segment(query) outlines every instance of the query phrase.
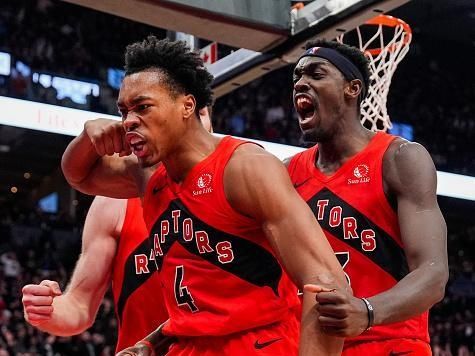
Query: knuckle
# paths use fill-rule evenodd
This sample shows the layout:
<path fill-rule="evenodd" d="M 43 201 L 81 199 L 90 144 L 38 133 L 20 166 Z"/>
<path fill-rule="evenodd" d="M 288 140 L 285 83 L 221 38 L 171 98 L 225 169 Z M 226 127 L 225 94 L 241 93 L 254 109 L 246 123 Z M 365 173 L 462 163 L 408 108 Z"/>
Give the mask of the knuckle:
<path fill-rule="evenodd" d="M 346 317 L 350 314 L 350 308 L 346 305 L 345 305 L 340 308 L 339 308 L 341 313 Z"/>

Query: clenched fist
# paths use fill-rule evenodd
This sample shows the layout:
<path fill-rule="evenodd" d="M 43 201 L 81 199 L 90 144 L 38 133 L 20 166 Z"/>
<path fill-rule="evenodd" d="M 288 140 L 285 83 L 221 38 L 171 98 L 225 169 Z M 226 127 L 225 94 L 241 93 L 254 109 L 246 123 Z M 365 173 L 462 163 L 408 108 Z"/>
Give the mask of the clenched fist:
<path fill-rule="evenodd" d="M 131 155 L 131 150 L 129 145 L 125 139 L 125 131 L 121 121 L 106 119 L 96 119 L 87 121 L 84 126 L 84 132 L 90 139 L 96 151 L 99 156 L 112 155 L 118 152 L 120 156 Z"/>
<path fill-rule="evenodd" d="M 23 287 L 22 292 L 23 295 L 22 300 L 25 318 L 31 325 L 36 326 L 52 318 L 53 308 L 53 299 L 62 294 L 62 292 L 57 282 L 48 280 L 43 280 L 39 285 L 30 284 Z"/>
<path fill-rule="evenodd" d="M 316 285 L 305 285 L 304 290 L 316 294 L 315 298 L 317 302 L 316 308 L 319 314 L 318 321 L 323 331 L 327 334 L 342 337 L 350 337 L 359 335 L 365 331 L 368 326 L 368 315 L 366 307 L 362 300 L 353 296 L 349 293 L 345 291 L 334 289 L 330 289 Z"/>

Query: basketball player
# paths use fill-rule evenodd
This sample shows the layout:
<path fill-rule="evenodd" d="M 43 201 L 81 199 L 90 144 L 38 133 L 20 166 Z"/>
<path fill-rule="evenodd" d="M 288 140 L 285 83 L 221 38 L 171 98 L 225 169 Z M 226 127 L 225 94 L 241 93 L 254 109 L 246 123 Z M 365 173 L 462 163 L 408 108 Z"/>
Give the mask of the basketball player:
<path fill-rule="evenodd" d="M 117 350 L 121 350 L 136 343 L 167 319 L 167 315 L 161 294 L 156 292 L 159 288 L 159 280 L 153 262 L 153 255 L 146 228 L 143 221 L 141 202 L 139 198 L 125 200 L 100 197 L 96 197 L 91 205 L 84 227 L 82 252 L 66 292 L 63 294 L 57 282 L 46 280 L 37 285 L 27 285 L 23 287 L 23 303 L 26 321 L 41 330 L 59 336 L 69 336 L 83 332 L 92 325 L 104 295 L 112 280 L 112 289 L 118 324 L 118 335 Z M 142 305 L 149 305 L 146 309 Z"/>
<path fill-rule="evenodd" d="M 126 53 L 126 74 L 120 90 L 118 106 L 123 118 L 123 127 L 107 120 L 87 121 L 83 132 L 66 148 L 62 162 L 63 172 L 72 185 L 85 193 L 125 197 L 144 196 L 144 216 L 153 244 L 163 292 L 170 321 L 162 330 L 166 334 L 178 336 L 179 341 L 172 346 L 168 355 L 297 355 L 299 329 L 294 309 L 298 304 L 295 287 L 284 272 L 284 267 L 298 287 L 313 283 L 332 289 L 336 288 L 344 295 L 349 294 L 343 272 L 309 208 L 293 189 L 285 168 L 279 160 L 256 145 L 229 137 L 219 138 L 208 133 L 197 120 L 196 108 L 211 104 L 212 96 L 210 86 L 212 79 L 198 55 L 189 51 L 182 42 L 171 42 L 150 36 L 145 41 L 128 46 Z M 336 355 L 341 353 L 342 339 L 322 333 L 318 325 L 314 294 L 305 292 L 304 296 L 300 343 L 300 355 Z M 166 168 L 151 175 L 141 168 L 156 165 L 160 160 Z M 129 144 L 135 155 L 126 155 Z"/>
<path fill-rule="evenodd" d="M 82 252 L 66 291 L 63 295 L 57 281 L 44 280 L 38 285 L 27 285 L 23 287 L 23 303 L 26 321 L 41 330 L 59 336 L 68 336 L 81 333 L 92 325 L 105 292 L 111 280 L 115 309 L 118 320 L 118 332 L 117 351 L 133 345 L 157 328 L 168 318 L 161 294 L 156 292 L 159 288 L 153 253 L 144 221 L 141 201 L 137 198 L 124 200 L 102 197 L 98 196 L 93 200 L 86 219 L 82 239 Z M 212 133 L 209 107 L 199 111 L 201 121 L 205 129 Z M 142 307 L 149 304 L 148 308 Z"/>
<path fill-rule="evenodd" d="M 308 43 L 294 70 L 294 102 L 304 139 L 319 144 L 289 159 L 287 163 L 291 179 L 300 194 L 307 202 L 316 216 L 342 265 L 355 295 L 343 295 L 338 291 L 332 293 L 322 292 L 316 295 L 320 324 L 329 335 L 350 336 L 346 341 L 344 355 L 430 355 L 428 328 L 428 309 L 443 298 L 448 275 L 446 240 L 446 226 L 436 200 L 436 171 L 430 156 L 422 146 L 382 132 L 374 133 L 364 128 L 360 122 L 360 104 L 366 94 L 369 85 L 367 61 L 362 52 L 355 48 L 333 42 L 319 41 Z"/>

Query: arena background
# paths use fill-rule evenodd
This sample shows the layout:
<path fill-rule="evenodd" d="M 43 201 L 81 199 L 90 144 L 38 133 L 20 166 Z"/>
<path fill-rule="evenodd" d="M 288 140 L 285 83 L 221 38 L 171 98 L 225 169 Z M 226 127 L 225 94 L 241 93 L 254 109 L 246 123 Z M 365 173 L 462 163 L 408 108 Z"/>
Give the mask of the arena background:
<path fill-rule="evenodd" d="M 116 324 L 110 295 L 105 298 L 95 325 L 86 332 L 71 338 L 54 337 L 37 331 L 24 322 L 21 306 L 21 287 L 29 282 L 37 283 L 45 278 L 58 280 L 64 289 L 79 252 L 82 224 L 91 199 L 69 188 L 59 169 L 60 156 L 71 138 L 81 130 L 83 120 L 100 114 L 117 115 L 116 102 L 125 45 L 152 33 L 160 37 L 177 37 L 176 33 L 69 3 L 51 0 L 2 0 L 0 7 L 0 320 L 0 355 L 112 355 L 114 349 Z M 411 49 L 396 71 L 389 94 L 388 109 L 397 133 L 423 144 L 430 152 L 439 171 L 459 174 L 440 176 L 439 202 L 447 222 L 450 276 L 445 299 L 432 309 L 430 321 L 430 329 L 435 355 L 474 355 L 474 321 L 473 308 L 475 292 L 473 261 L 475 233 L 475 70 L 475 1 L 469 0 L 380 1 L 388 8 L 382 10 L 407 21 L 414 31 Z M 316 27 L 304 29 L 300 35 L 293 38 L 281 27 L 271 22 L 247 27 L 253 41 L 238 39 L 226 26 L 247 23 L 219 17 L 208 19 L 208 25 L 222 28 L 221 38 L 226 44 L 213 45 L 206 35 L 206 29 L 191 16 L 185 27 L 208 39 L 191 39 L 197 49 L 208 46 L 203 55 L 209 61 L 215 57 L 227 65 L 226 75 L 219 74 L 215 88 L 219 96 L 214 107 L 213 122 L 216 132 L 296 146 L 300 146 L 300 135 L 291 99 L 291 66 L 285 65 L 295 56 L 291 49 L 307 36 L 320 35 L 365 11 L 363 5 L 379 1 L 360 0 L 350 12 Z M 244 52 L 243 63 L 233 62 L 239 70 L 229 71 L 229 57 Z M 271 145 L 270 150 L 283 155 L 296 148 Z M 260 53 L 238 51 L 245 44 Z M 309 8 L 325 1 L 302 1 Z M 111 1 L 94 2 L 77 0 L 85 4 L 107 4 Z M 276 70 L 262 70 L 264 62 L 272 65 Z M 252 37 L 253 30 L 265 35 Z M 290 4 L 285 13 L 290 17 Z M 178 33 L 179 38 L 191 38 Z M 173 7 L 177 12 L 185 9 Z"/>

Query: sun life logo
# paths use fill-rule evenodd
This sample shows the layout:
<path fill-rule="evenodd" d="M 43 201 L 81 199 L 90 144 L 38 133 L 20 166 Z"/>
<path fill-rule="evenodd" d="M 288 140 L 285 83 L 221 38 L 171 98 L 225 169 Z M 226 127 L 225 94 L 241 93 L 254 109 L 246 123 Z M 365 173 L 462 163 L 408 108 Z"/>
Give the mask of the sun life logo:
<path fill-rule="evenodd" d="M 196 182 L 196 187 L 197 185 L 198 190 L 194 190 L 193 193 L 194 196 L 199 195 L 210 193 L 213 191 L 213 190 L 211 186 L 212 179 L 212 175 L 208 173 L 202 173 L 198 178 Z"/>
<path fill-rule="evenodd" d="M 369 183 L 370 181 L 370 177 L 368 177 L 369 172 L 369 168 L 368 165 L 364 164 L 360 164 L 355 167 L 353 171 L 353 176 L 357 179 L 349 178 L 348 180 L 348 184 Z"/>
<path fill-rule="evenodd" d="M 356 178 L 361 178 L 366 177 L 369 171 L 369 167 L 365 164 L 361 164 L 357 166 L 354 169 L 353 173 Z"/>

